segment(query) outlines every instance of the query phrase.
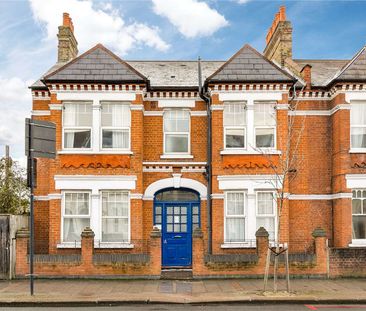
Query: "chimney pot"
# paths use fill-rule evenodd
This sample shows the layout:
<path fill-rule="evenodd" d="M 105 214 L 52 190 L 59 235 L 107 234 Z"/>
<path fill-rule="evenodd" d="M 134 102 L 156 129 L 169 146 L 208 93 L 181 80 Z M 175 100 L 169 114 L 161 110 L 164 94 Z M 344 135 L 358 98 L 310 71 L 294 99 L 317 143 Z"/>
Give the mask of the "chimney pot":
<path fill-rule="evenodd" d="M 280 17 L 280 21 L 285 21 L 286 19 L 286 8 L 285 6 L 281 6 L 279 11 Z"/>

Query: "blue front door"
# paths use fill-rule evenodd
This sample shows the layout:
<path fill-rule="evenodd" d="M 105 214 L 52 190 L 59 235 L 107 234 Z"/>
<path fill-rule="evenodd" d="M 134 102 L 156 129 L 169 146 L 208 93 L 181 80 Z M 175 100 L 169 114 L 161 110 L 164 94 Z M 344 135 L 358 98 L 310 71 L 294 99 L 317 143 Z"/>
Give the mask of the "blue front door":
<path fill-rule="evenodd" d="M 190 266 L 192 261 L 192 215 L 191 204 L 175 202 L 173 203 L 164 203 L 163 209 L 162 226 L 162 266 L 174 266 L 178 267 L 183 266 Z"/>

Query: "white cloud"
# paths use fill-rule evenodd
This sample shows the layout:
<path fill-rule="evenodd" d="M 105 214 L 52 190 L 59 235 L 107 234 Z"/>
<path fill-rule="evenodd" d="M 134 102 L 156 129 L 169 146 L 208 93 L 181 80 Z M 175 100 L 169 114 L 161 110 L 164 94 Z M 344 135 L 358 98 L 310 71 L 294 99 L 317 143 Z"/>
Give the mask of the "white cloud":
<path fill-rule="evenodd" d="M 241 4 L 245 4 L 249 2 L 251 0 L 236 0 L 237 2 L 237 3 Z"/>
<path fill-rule="evenodd" d="M 209 7 L 207 3 L 194 0 L 152 0 L 154 6 L 153 7 L 154 12 L 159 15 L 167 18 L 174 26 L 178 28 L 179 32 L 186 37 L 191 38 L 203 36 L 210 36 L 219 29 L 228 25 L 229 24 L 223 15 L 219 14 L 216 10 Z"/>
<path fill-rule="evenodd" d="M 128 51 L 143 44 L 161 51 L 165 51 L 170 47 L 159 35 L 159 28 L 136 22 L 126 24 L 121 14 L 118 10 L 113 8 L 112 4 L 108 3 L 102 6 L 94 3 L 90 0 L 46 0 L 29 0 L 34 19 L 42 25 L 46 26 L 46 40 L 55 40 L 58 31 L 58 27 L 62 21 L 62 12 L 68 12 L 73 20 L 76 38 L 79 44 L 79 50 L 83 51 L 88 49 L 98 43 L 104 44 L 121 55 L 125 55 Z"/>
<path fill-rule="evenodd" d="M 31 103 L 31 93 L 27 86 L 30 85 L 31 81 L 25 81 L 17 77 L 5 78 L 0 77 L 0 89 L 2 90 L 0 93 L 0 105 L 1 109 L 0 120 L 0 145 L 2 146 L 8 144 L 11 148 L 11 155 L 20 158 L 24 157 L 24 119 L 30 115 Z M 0 154 L 3 154 L 4 150 L 0 150 Z"/>

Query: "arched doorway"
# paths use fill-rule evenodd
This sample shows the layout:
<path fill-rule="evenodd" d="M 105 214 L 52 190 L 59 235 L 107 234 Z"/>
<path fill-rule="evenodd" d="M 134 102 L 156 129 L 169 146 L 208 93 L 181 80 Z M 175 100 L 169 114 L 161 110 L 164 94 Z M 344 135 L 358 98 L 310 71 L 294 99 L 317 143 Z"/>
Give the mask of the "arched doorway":
<path fill-rule="evenodd" d="M 192 262 L 192 233 L 195 228 L 200 227 L 200 198 L 199 193 L 190 189 L 182 188 L 168 188 L 156 192 L 154 199 L 154 225 L 161 229 L 162 235 L 162 267 L 184 267 L 191 266 Z"/>

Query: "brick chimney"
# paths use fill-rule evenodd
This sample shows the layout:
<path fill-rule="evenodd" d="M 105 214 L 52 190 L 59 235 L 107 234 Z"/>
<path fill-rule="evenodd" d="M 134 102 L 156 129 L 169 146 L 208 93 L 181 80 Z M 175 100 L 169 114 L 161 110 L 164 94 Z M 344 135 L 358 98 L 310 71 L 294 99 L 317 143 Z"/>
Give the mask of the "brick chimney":
<path fill-rule="evenodd" d="M 311 72 L 312 66 L 308 64 L 307 64 L 302 68 L 301 73 L 302 77 L 304 80 L 306 84 L 306 88 L 307 90 L 311 89 Z"/>
<path fill-rule="evenodd" d="M 275 61 L 283 67 L 287 58 L 292 60 L 292 27 L 291 22 L 286 20 L 286 10 L 285 6 L 281 6 L 279 10 L 276 14 L 271 27 L 269 29 L 266 38 L 266 46 L 264 50 L 264 55 L 269 59 Z"/>
<path fill-rule="evenodd" d="M 73 59 L 77 56 L 78 52 L 77 45 L 78 44 L 74 35 L 74 28 L 72 20 L 68 13 L 63 13 L 63 24 L 57 28 L 59 29 L 58 36 L 58 63 L 64 63 L 69 61 Z"/>

